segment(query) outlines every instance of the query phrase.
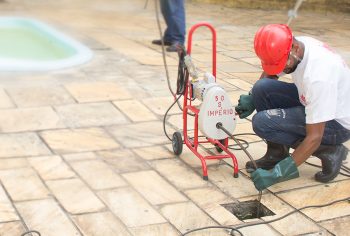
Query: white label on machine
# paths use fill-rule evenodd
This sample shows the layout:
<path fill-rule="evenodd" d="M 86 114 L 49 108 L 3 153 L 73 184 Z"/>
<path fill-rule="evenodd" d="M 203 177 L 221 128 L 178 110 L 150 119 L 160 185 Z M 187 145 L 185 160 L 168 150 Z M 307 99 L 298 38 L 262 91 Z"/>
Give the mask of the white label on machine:
<path fill-rule="evenodd" d="M 216 128 L 216 124 L 220 121 L 225 129 L 226 129 L 232 134 L 234 130 L 236 125 L 235 112 L 234 108 L 230 101 L 228 96 L 224 90 L 220 86 L 216 86 L 208 89 L 206 93 L 202 104 L 201 105 L 199 114 L 198 121 L 199 128 L 203 134 L 207 137 L 215 139 L 224 139 L 228 137 L 228 135 L 220 129 Z"/>

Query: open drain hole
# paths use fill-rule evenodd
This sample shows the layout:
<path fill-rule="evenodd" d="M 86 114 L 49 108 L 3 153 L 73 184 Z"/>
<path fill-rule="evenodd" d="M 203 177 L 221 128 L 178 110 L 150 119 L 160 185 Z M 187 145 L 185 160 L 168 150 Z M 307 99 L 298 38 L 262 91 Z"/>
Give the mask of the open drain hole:
<path fill-rule="evenodd" d="M 256 200 L 250 200 L 248 201 L 241 202 L 235 203 L 223 204 L 221 205 L 237 217 L 241 221 L 249 219 L 253 219 L 258 218 L 257 213 L 257 209 L 259 202 Z M 259 218 L 266 216 L 271 216 L 276 214 L 270 210 L 264 205 L 260 203 L 260 207 Z"/>

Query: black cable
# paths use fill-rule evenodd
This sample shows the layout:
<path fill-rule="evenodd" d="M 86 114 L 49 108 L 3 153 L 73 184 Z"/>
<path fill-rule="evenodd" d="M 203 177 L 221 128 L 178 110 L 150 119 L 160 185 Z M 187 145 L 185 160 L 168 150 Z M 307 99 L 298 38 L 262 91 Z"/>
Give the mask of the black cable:
<path fill-rule="evenodd" d="M 236 138 L 236 140 L 237 140 L 241 143 L 242 147 L 239 145 L 240 144 L 236 144 L 228 145 L 227 148 L 233 150 L 244 150 L 241 148 L 244 147 L 245 149 L 249 148 L 249 142 L 243 139 Z M 241 134 L 239 134 L 233 136 L 237 137 L 235 136 L 239 135 Z M 238 148 L 234 148 L 237 146 L 238 146 Z"/>
<path fill-rule="evenodd" d="M 33 232 L 35 235 L 41 236 L 40 232 L 39 232 L 35 230 L 32 230 L 25 232 L 22 234 L 21 235 L 21 236 L 25 236 L 31 234 L 33 236 Z"/>
<path fill-rule="evenodd" d="M 26 224 L 23 218 L 19 212 L 16 206 L 13 202 L 12 199 L 11 201 L 11 205 L 17 214 L 19 218 L 19 219 L 22 223 L 24 228 L 25 228 L 26 232 L 22 233 L 21 236 L 29 235 L 30 233 L 30 236 L 33 236 L 33 233 L 39 236 L 41 236 L 40 232 L 39 232 L 35 230 L 30 230 Z M 4 189 L 4 192 L 8 199 L 11 199 L 9 194 L 1 181 L 0 182 L 0 187 Z"/>
<path fill-rule="evenodd" d="M 247 135 L 258 136 L 259 137 L 257 134 L 253 133 L 239 133 L 241 134 L 237 134 L 233 136 L 242 136 Z"/>
<path fill-rule="evenodd" d="M 346 170 L 349 174 L 350 172 L 350 168 L 344 165 L 341 166 L 345 169 L 343 170 Z"/>
<path fill-rule="evenodd" d="M 262 142 L 260 141 L 255 141 L 249 142 L 243 139 L 237 138 L 236 138 L 242 145 L 245 149 L 248 149 L 250 146 L 252 144 Z M 243 150 L 237 143 L 236 144 L 232 144 L 227 146 L 228 149 L 239 151 L 239 150 Z M 253 135 L 257 136 L 256 134 L 252 133 L 240 133 L 238 134 L 234 134 L 233 136 L 235 137 L 240 136 Z M 262 140 L 265 142 L 263 139 Z"/>
<path fill-rule="evenodd" d="M 350 170 L 343 164 L 342 163 L 341 168 L 342 170 L 349 174 L 350 174 Z"/>
<path fill-rule="evenodd" d="M 350 172 L 347 168 L 346 166 L 342 165 L 341 166 L 341 170 L 346 172 L 347 173 L 339 172 L 339 174 L 344 176 L 346 177 L 350 177 Z M 305 163 L 311 166 L 319 168 L 321 168 L 323 167 L 315 164 L 313 164 L 309 162 L 305 161 Z"/>
<path fill-rule="evenodd" d="M 177 103 L 179 99 L 180 99 L 182 95 L 179 95 L 179 96 L 171 105 L 167 110 L 165 114 L 164 113 L 163 122 L 163 130 L 167 138 L 171 141 L 172 141 L 172 138 L 170 138 L 166 130 L 165 123 L 166 125 L 166 118 L 168 114 L 168 113 L 175 104 L 176 103 Z"/>
<path fill-rule="evenodd" d="M 194 229 L 186 232 L 187 233 L 182 234 L 182 236 L 184 236 L 194 232 L 208 229 L 229 229 L 233 231 L 237 232 L 242 236 L 244 236 L 242 232 L 237 229 L 227 226 L 206 226 L 208 227 L 203 227 Z M 230 234 L 232 235 L 231 232 Z"/>
<path fill-rule="evenodd" d="M 229 229 L 230 231 L 230 235 L 234 235 L 231 233 L 235 232 L 239 232 L 241 236 L 242 235 L 243 235 L 239 230 L 239 229 L 247 227 L 259 225 L 263 224 L 267 224 L 275 222 L 285 218 L 288 216 L 305 209 L 312 208 L 320 208 L 332 205 L 339 202 L 348 201 L 350 204 L 350 197 L 345 198 L 341 199 L 322 205 L 315 205 L 307 206 L 297 209 L 294 210 L 278 218 L 271 220 L 267 221 L 263 221 L 248 223 L 247 224 L 235 227 L 225 226 L 211 226 L 193 229 L 181 235 L 184 236 L 190 233 L 202 230 L 209 229 L 214 229 L 212 228 L 221 229 Z"/>
<path fill-rule="evenodd" d="M 245 149 L 248 149 L 250 145 L 251 144 L 247 141 L 246 140 L 237 138 L 238 142 L 239 140 L 240 142 Z M 236 143 L 237 144 L 228 145 L 228 148 L 232 150 L 244 150 L 240 147 L 241 146 Z M 233 135 L 234 137 L 241 136 L 245 136 L 249 135 L 256 136 L 258 135 L 254 133 L 241 133 Z M 235 147 L 239 146 L 238 147 L 238 148 Z"/>
<path fill-rule="evenodd" d="M 322 168 L 322 166 L 310 163 L 310 162 L 305 161 L 305 163 L 311 166 L 319 168 Z M 345 165 L 341 165 L 341 169 L 346 172 L 349 173 L 350 173 L 350 172 L 346 166 Z"/>
<path fill-rule="evenodd" d="M 305 161 L 305 163 L 311 166 L 319 168 L 323 168 L 321 166 L 314 164 L 313 164 L 309 162 Z"/>
<path fill-rule="evenodd" d="M 345 176 L 345 177 L 349 177 L 350 179 L 350 175 L 340 172 L 339 173 L 339 174 Z"/>

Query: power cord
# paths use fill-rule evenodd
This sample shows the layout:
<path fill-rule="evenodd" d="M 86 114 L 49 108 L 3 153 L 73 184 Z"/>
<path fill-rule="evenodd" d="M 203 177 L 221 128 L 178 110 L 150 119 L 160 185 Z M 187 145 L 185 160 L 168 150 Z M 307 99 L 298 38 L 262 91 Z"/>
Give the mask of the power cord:
<path fill-rule="evenodd" d="M 167 63 L 165 52 L 163 35 L 159 17 L 159 11 L 158 0 L 155 0 L 155 6 L 156 16 L 157 24 L 160 36 L 162 49 L 162 54 L 163 62 L 166 74 L 167 81 L 168 87 L 171 93 L 174 97 L 174 99 L 176 95 L 172 88 L 170 82 L 170 78 Z"/>
<path fill-rule="evenodd" d="M 250 145 L 251 144 L 247 141 L 243 139 L 237 138 L 235 139 L 238 140 L 242 145 L 245 149 L 248 149 Z M 242 149 L 238 143 L 235 144 L 229 145 L 228 144 L 228 149 L 235 150 L 242 150 Z M 254 133 L 240 133 L 238 134 L 232 135 L 236 137 L 239 136 L 258 136 Z M 238 146 L 238 148 L 236 148 L 234 147 Z"/>
<path fill-rule="evenodd" d="M 158 0 L 155 0 L 155 7 L 156 19 L 160 37 L 161 41 L 162 55 L 164 68 L 166 73 L 167 85 L 169 90 L 175 99 L 176 98 L 176 94 L 172 88 L 171 86 L 169 72 L 166 58 L 164 41 L 163 36 L 162 30 L 160 22 L 159 11 Z M 179 99 L 176 99 L 176 102 L 180 110 L 182 111 L 183 109 L 180 103 L 179 104 Z M 180 69 L 181 63 L 179 63 L 179 71 L 181 68 Z M 189 113 L 188 114 L 192 116 L 194 115 L 190 113 Z M 185 51 L 185 49 L 184 48 L 180 49 Z"/>
<path fill-rule="evenodd" d="M 350 172 L 350 168 L 344 165 L 342 165 L 342 168 L 348 172 L 349 174 Z"/>
<path fill-rule="evenodd" d="M 344 165 L 341 165 L 341 170 L 347 173 L 347 174 L 344 173 L 340 171 L 339 174 L 347 177 L 350 177 L 350 172 L 349 168 Z M 321 168 L 323 167 L 315 164 L 313 164 L 311 163 L 306 161 L 305 163 L 311 166 L 318 167 L 316 168 Z"/>
<path fill-rule="evenodd" d="M 32 235 L 30 236 L 33 236 L 33 233 L 38 236 L 41 236 L 40 232 L 39 232 L 35 230 L 31 230 L 26 232 L 20 235 L 22 236 L 26 236 L 30 234 Z"/>
<path fill-rule="evenodd" d="M 167 138 L 171 141 L 172 141 L 172 138 L 170 138 L 166 130 L 166 118 L 168 114 L 168 113 L 175 104 L 176 103 L 177 103 L 179 99 L 180 99 L 182 95 L 179 95 L 177 99 L 172 103 L 170 107 L 169 107 L 164 115 L 163 120 L 163 130 Z"/>
<path fill-rule="evenodd" d="M 216 228 L 217 229 L 229 229 L 230 231 L 230 235 L 235 235 L 232 233 L 237 232 L 243 236 L 242 232 L 238 230 L 247 227 L 259 225 L 263 224 L 267 224 L 275 222 L 285 218 L 288 216 L 301 211 L 305 209 L 312 208 L 319 208 L 326 207 L 332 205 L 336 203 L 348 201 L 350 205 L 350 197 L 345 197 L 347 198 L 340 199 L 326 204 L 320 205 L 315 205 L 307 206 L 297 209 L 294 210 L 278 218 L 272 220 L 266 221 L 261 222 L 263 221 L 249 223 L 239 226 L 235 227 L 225 226 L 210 226 L 206 227 L 198 228 L 188 231 L 181 236 L 184 236 L 194 232 L 203 230 Z"/>

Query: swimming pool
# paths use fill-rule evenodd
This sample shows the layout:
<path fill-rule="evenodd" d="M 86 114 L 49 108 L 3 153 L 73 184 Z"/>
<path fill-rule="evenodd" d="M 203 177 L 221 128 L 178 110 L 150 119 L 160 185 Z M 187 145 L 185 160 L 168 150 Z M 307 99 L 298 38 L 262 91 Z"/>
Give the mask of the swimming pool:
<path fill-rule="evenodd" d="M 81 64 L 89 61 L 92 57 L 92 51 L 88 48 L 75 40 L 43 23 L 33 19 L 17 17 L 0 17 L 0 71 L 44 71 L 61 69 Z"/>

